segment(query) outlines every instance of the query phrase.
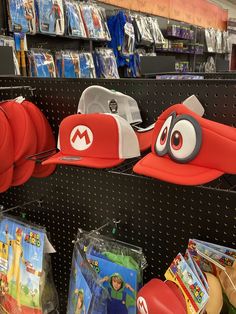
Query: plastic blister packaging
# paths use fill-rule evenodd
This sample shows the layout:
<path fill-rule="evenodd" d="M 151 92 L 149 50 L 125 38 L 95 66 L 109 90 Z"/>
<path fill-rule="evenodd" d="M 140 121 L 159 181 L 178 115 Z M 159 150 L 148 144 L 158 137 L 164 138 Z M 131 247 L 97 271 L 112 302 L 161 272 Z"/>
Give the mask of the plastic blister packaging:
<path fill-rule="evenodd" d="M 5 313 L 19 314 L 23 312 L 35 314 L 46 314 L 54 312 L 58 310 L 58 296 L 53 282 L 51 265 L 49 251 L 47 245 L 48 242 L 45 229 L 38 226 L 32 225 L 9 216 L 5 216 L 1 218 L 0 227 L 0 245 L 1 249 L 0 270 L 1 286 L 0 290 L 1 310 Z"/>
<path fill-rule="evenodd" d="M 155 46 L 159 46 L 164 44 L 165 43 L 165 39 L 159 26 L 158 19 L 155 17 L 148 17 L 147 20 L 148 18 L 149 25 Z"/>
<path fill-rule="evenodd" d="M 56 76 L 56 71 L 53 56 L 50 51 L 41 49 L 31 49 L 28 53 L 29 73 L 31 77 L 44 77 L 55 78 Z"/>
<path fill-rule="evenodd" d="M 37 2 L 39 18 L 39 31 L 42 33 L 53 35 L 64 35 L 65 30 L 64 9 L 62 0 L 36 0 Z"/>
<path fill-rule="evenodd" d="M 115 56 L 112 49 L 106 48 L 96 48 L 94 54 L 95 67 L 96 69 L 97 77 L 110 79 L 111 78 L 115 79 L 119 78 L 119 75 Z"/>
<path fill-rule="evenodd" d="M 137 14 L 136 13 L 133 17 L 133 22 L 137 44 L 146 45 L 150 45 L 152 44 L 154 40 L 152 35 L 149 20 L 149 18 L 145 16 Z"/>
<path fill-rule="evenodd" d="M 33 0 L 8 0 L 8 9 L 9 23 L 9 27 L 12 32 L 22 32 L 26 33 L 35 34 L 36 32 L 36 22 L 35 5 Z"/>
<path fill-rule="evenodd" d="M 106 40 L 110 40 L 110 34 L 107 25 L 105 13 L 105 10 L 104 10 L 96 5 L 97 4 L 92 4 L 82 3 L 81 5 L 80 3 L 80 8 L 88 38 L 95 39 Z"/>
<path fill-rule="evenodd" d="M 68 36 L 75 37 L 85 38 L 87 37 L 80 10 L 80 7 L 78 2 L 73 0 L 65 0 L 64 4 L 65 6 L 66 29 L 66 33 Z"/>
<path fill-rule="evenodd" d="M 103 288 L 98 275 L 92 268 L 89 263 L 86 257 L 84 252 L 81 248 L 78 242 L 75 245 L 73 253 L 72 263 L 70 279 L 69 292 L 67 310 L 67 314 L 75 314 L 79 313 L 88 314 L 107 314 L 107 303 L 108 295 L 107 291 Z"/>

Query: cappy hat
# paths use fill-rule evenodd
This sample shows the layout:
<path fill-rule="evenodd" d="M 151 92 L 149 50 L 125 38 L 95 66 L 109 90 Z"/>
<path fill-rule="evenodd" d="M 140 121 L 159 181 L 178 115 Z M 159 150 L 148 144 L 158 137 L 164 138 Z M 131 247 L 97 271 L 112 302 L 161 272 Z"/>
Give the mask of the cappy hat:
<path fill-rule="evenodd" d="M 182 104 L 172 106 L 162 113 L 155 124 L 152 140 L 152 152 L 139 161 L 133 168 L 134 172 L 176 184 L 189 185 L 195 185 L 207 183 L 219 177 L 225 173 L 236 174 L 236 129 L 201 117 L 188 109 Z"/>
<path fill-rule="evenodd" d="M 51 164 L 65 164 L 96 168 L 110 168 L 118 165 L 128 158 L 136 157 L 140 155 L 139 147 L 137 138 L 132 128 L 126 120 L 117 115 L 105 114 L 77 114 L 66 117 L 61 123 L 59 130 L 59 146 L 60 152 L 43 162 L 44 165 Z"/>
<path fill-rule="evenodd" d="M 117 114 L 129 122 L 133 127 L 139 142 L 141 152 L 147 150 L 151 145 L 151 139 L 154 126 L 153 124 L 147 128 L 143 128 L 139 126 L 136 126 L 143 122 L 142 121 L 140 111 L 136 100 L 129 96 L 122 93 L 99 86 L 94 85 L 85 89 L 81 96 L 78 107 L 78 113 L 106 113 Z"/>
<path fill-rule="evenodd" d="M 35 162 L 31 160 L 25 159 L 30 155 L 35 154 L 36 150 L 37 143 L 37 139 L 34 126 L 32 121 L 27 112 L 22 105 L 14 101 L 8 101 L 0 104 L 2 109 L 6 115 L 11 128 L 13 137 L 14 153 L 14 171 L 11 185 L 16 186 L 20 185 L 26 182 L 31 176 L 34 170 Z"/>
<path fill-rule="evenodd" d="M 13 138 L 11 129 L 6 116 L 3 110 L 0 110 L 0 193 L 5 192 L 11 185 L 13 174 L 14 150 L 13 143 Z"/>

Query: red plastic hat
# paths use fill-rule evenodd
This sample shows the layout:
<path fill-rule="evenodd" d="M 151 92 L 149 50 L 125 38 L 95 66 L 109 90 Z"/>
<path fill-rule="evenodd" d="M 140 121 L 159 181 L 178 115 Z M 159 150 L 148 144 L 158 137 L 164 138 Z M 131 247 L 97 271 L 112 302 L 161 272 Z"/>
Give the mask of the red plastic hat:
<path fill-rule="evenodd" d="M 65 164 L 97 168 L 109 168 L 120 164 L 124 159 L 136 157 L 140 155 L 138 141 L 134 131 L 128 122 L 124 119 L 117 115 L 105 114 L 76 114 L 68 117 L 63 120 L 60 126 L 59 133 L 60 152 L 43 162 L 43 164 Z"/>
<path fill-rule="evenodd" d="M 35 127 L 36 134 L 37 138 L 37 143 L 36 154 L 39 153 L 52 149 L 56 147 L 55 143 L 55 139 L 52 132 L 51 128 L 47 120 L 43 114 L 37 106 L 32 103 L 28 101 L 23 101 L 22 104 L 24 108 L 25 108 L 31 119 Z M 36 164 L 32 176 L 40 178 L 49 176 L 53 173 L 56 167 L 57 166 L 53 165 L 44 166 L 41 164 Z"/>
<path fill-rule="evenodd" d="M 31 160 L 27 160 L 26 157 L 36 153 L 37 140 L 34 126 L 27 112 L 22 105 L 14 101 L 8 101 L 1 104 L 1 108 L 5 113 L 7 117 L 12 131 L 14 147 L 14 170 L 12 182 L 11 186 L 17 186 L 22 184 L 26 182 L 31 176 L 34 170 L 35 162 Z"/>
<path fill-rule="evenodd" d="M 3 111 L 4 110 L 0 110 L 0 193 L 5 192 L 11 185 L 13 174 L 14 151 L 13 142 L 13 138 L 11 129 L 6 116 Z"/>
<path fill-rule="evenodd" d="M 134 172 L 166 181 L 177 184 L 190 185 L 195 185 L 207 183 L 219 177 L 225 173 L 236 174 L 236 164 L 235 160 L 236 152 L 236 129 L 201 117 L 188 109 L 183 105 L 174 105 L 161 114 L 156 123 L 154 130 L 152 144 L 152 152 L 139 161 L 134 167 Z"/>
<path fill-rule="evenodd" d="M 187 314 L 182 304 L 176 296 L 174 292 L 165 283 L 158 279 L 153 279 L 145 285 L 138 293 L 137 303 L 138 313 L 141 314 Z"/>

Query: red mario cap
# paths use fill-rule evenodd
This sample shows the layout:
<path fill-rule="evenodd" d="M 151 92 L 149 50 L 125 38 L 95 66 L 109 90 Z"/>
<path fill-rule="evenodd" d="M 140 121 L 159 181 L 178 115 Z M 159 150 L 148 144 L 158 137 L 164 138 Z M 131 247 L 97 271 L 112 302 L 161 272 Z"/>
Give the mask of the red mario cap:
<path fill-rule="evenodd" d="M 8 119 L 12 132 L 13 137 L 14 153 L 14 170 L 12 182 L 12 186 L 20 185 L 26 182 L 31 176 L 33 172 L 35 166 L 35 162 L 31 160 L 26 160 L 27 156 L 35 154 L 36 150 L 37 140 L 34 126 L 27 112 L 22 105 L 14 101 L 8 101 L 1 104 L 1 108 L 5 113 Z"/>
<path fill-rule="evenodd" d="M 60 152 L 43 162 L 43 164 L 65 164 L 97 168 L 109 168 L 120 164 L 124 159 L 136 157 L 140 155 L 140 152 L 137 138 L 130 124 L 124 119 L 117 115 L 105 114 L 75 114 L 67 117 L 60 123 L 59 134 Z"/>
<path fill-rule="evenodd" d="M 145 285 L 141 289 L 138 294 L 137 303 L 138 313 L 141 314 L 181 314 L 186 314 L 185 307 L 179 299 L 166 283 L 158 279 L 153 279 Z"/>
<path fill-rule="evenodd" d="M 13 142 L 13 138 L 11 129 L 6 116 L 3 111 L 4 110 L 0 110 L 0 193 L 5 192 L 11 185 L 13 174 L 14 151 Z"/>
<path fill-rule="evenodd" d="M 169 108 L 160 115 L 155 125 L 152 141 L 152 152 L 139 161 L 134 167 L 134 172 L 166 181 L 177 184 L 192 185 L 204 184 L 217 178 L 226 173 L 236 174 L 236 164 L 235 160 L 236 152 L 236 129 L 201 117 L 188 109 L 183 105 L 174 105 Z"/>

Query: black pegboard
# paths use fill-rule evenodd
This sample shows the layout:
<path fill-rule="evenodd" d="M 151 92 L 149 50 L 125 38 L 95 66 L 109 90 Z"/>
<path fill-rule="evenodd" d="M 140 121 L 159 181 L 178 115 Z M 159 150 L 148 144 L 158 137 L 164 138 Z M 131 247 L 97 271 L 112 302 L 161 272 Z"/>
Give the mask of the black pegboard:
<path fill-rule="evenodd" d="M 54 277 L 59 293 L 61 305 L 61 313 L 65 314 L 72 252 L 73 247 L 72 242 L 77 232 L 78 227 L 90 230 L 103 224 L 107 217 L 114 218 L 122 220 L 118 232 L 118 238 L 143 247 L 150 267 L 145 272 L 145 281 L 155 276 L 162 276 L 168 265 L 177 253 L 184 250 L 190 237 L 198 238 L 234 247 L 236 243 L 236 226 L 234 217 L 236 213 L 236 191 L 223 187 L 218 180 L 212 187 L 190 187 L 178 186 L 132 174 L 132 165 L 135 160 L 111 170 L 98 170 L 65 166 L 59 166 L 54 174 L 48 178 L 42 179 L 32 179 L 23 186 L 12 188 L 6 193 L 1 195 L 1 203 L 7 207 L 35 199 L 43 199 L 44 203 L 42 208 L 33 205 L 24 210 L 27 214 L 27 218 L 36 223 L 46 226 L 51 235 L 52 241 L 57 251 L 53 258 Z M 216 121 L 235 126 L 236 102 L 236 81 L 180 81 L 130 80 L 71 80 L 16 78 L 0 78 L 0 86 L 29 85 L 36 88 L 35 94 L 32 100 L 41 108 L 48 118 L 54 130 L 56 137 L 59 123 L 66 116 L 76 112 L 78 102 L 82 92 L 86 87 L 92 84 L 97 84 L 126 93 L 138 100 L 142 113 L 142 117 L 146 124 L 152 123 L 161 112 L 171 104 L 179 102 L 194 93 L 198 96 L 206 109 L 206 117 Z M 0 91 L 0 96 L 5 99 L 18 95 L 18 92 Z M 233 187 L 235 176 L 225 178 L 232 183 L 228 185 Z M 29 95 L 27 91 L 23 91 L 25 95 Z"/>

